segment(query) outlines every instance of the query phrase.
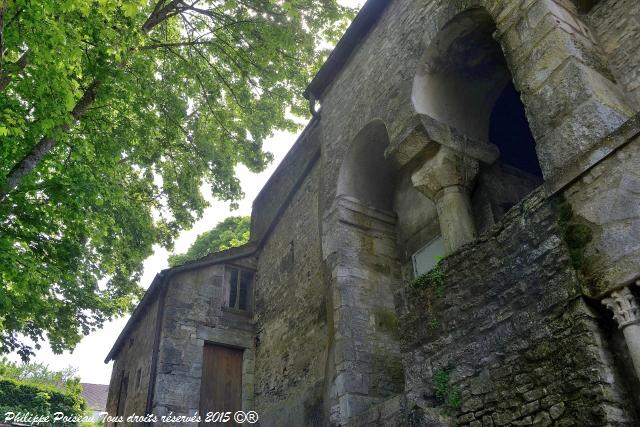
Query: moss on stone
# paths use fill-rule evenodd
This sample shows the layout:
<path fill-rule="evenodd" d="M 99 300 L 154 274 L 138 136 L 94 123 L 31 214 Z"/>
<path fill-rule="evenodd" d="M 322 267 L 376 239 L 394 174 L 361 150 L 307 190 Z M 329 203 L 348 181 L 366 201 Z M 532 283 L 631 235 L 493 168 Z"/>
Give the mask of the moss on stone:
<path fill-rule="evenodd" d="M 557 221 L 561 231 L 563 239 L 569 251 L 570 260 L 572 265 L 578 274 L 578 278 L 583 289 L 587 294 L 592 296 L 600 294 L 606 287 L 602 275 L 592 267 L 598 263 L 591 257 L 587 257 L 586 253 L 588 246 L 593 240 L 593 233 L 592 226 L 585 220 L 574 213 L 571 205 L 567 202 L 562 202 L 558 209 Z"/>
<path fill-rule="evenodd" d="M 399 321 L 396 313 L 392 310 L 382 307 L 377 307 L 373 310 L 377 328 L 382 331 L 389 334 L 397 337 L 399 330 Z"/>
<path fill-rule="evenodd" d="M 593 238 L 593 234 L 591 230 L 587 225 L 579 223 L 569 223 L 564 231 L 564 238 L 570 250 L 570 253 L 572 264 L 576 269 L 580 269 L 584 268 L 585 260 L 585 251 L 588 244 Z"/>
<path fill-rule="evenodd" d="M 371 368 L 372 366 L 372 388 L 373 394 L 380 396 L 390 396 L 402 392 L 404 385 L 404 368 L 401 359 L 387 353 L 383 349 L 379 349 L 373 353 Z"/>

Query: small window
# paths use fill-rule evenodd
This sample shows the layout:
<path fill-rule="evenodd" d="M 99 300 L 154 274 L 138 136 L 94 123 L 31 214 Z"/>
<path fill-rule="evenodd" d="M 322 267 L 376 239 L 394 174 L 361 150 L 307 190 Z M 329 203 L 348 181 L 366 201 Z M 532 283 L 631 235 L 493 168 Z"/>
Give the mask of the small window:
<path fill-rule="evenodd" d="M 254 276 L 254 273 L 248 270 L 236 268 L 228 268 L 229 294 L 228 307 L 243 311 L 250 311 L 251 307 L 252 284 Z"/>
<path fill-rule="evenodd" d="M 140 367 L 137 371 L 136 378 L 136 389 L 139 389 L 141 381 L 141 369 Z"/>
<path fill-rule="evenodd" d="M 444 255 L 444 245 L 441 237 L 438 237 L 417 251 L 412 257 L 414 272 L 416 277 L 429 271 L 435 267 L 438 261 L 438 259 Z"/>

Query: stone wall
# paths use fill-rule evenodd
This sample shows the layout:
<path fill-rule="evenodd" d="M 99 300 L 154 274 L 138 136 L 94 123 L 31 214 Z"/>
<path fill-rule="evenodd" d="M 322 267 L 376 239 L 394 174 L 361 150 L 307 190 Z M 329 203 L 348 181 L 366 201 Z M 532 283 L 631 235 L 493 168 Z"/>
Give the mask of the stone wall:
<path fill-rule="evenodd" d="M 111 415 L 116 415 L 122 377 L 128 375 L 128 386 L 126 404 L 124 408 L 124 414 L 130 415 L 134 414 L 141 415 L 146 414 L 146 408 L 149 382 L 151 373 L 151 363 L 154 344 L 158 306 L 157 299 L 146 308 L 146 309 L 122 346 L 113 364 L 106 410 Z"/>
<path fill-rule="evenodd" d="M 408 407 L 414 420 L 432 425 L 446 424 L 451 421 L 470 426 L 534 425 L 637 425 L 638 421 L 628 400 L 630 392 L 622 387 L 621 374 L 614 366 L 615 357 L 605 345 L 607 321 L 595 304 L 580 297 L 580 288 L 558 220 L 562 203 L 557 199 L 545 199 L 542 191 L 537 191 L 514 208 L 477 242 L 448 257 L 440 268 L 444 282 L 433 281 L 418 289 L 408 285 L 400 323 L 407 381 Z"/>
<path fill-rule="evenodd" d="M 640 136 L 640 115 L 624 127 L 604 141 L 603 145 L 616 143 L 621 146 L 611 155 L 587 171 L 569 187 L 564 193 L 572 208 L 572 217 L 568 224 L 576 235 L 572 249 L 574 266 L 578 270 L 584 294 L 596 298 L 600 298 L 610 291 L 640 279 Z"/>
<path fill-rule="evenodd" d="M 364 205 L 359 200 L 342 196 L 338 199 L 335 214 L 337 218 L 338 240 L 333 242 L 340 250 L 326 261 L 333 283 L 333 317 L 335 328 L 335 342 L 333 358 L 335 372 L 330 395 L 331 421 L 336 423 L 367 410 L 371 406 L 402 392 L 404 387 L 404 377 L 398 343 L 398 321 L 394 304 L 394 293 L 401 283 L 395 228 L 396 222 L 395 215 Z"/>
<path fill-rule="evenodd" d="M 615 76 L 628 92 L 630 96 L 635 102 L 636 110 L 640 109 L 640 3 L 634 0 L 602 0 L 589 12 L 588 21 L 594 29 L 602 49 L 606 52 L 608 61 Z"/>
<path fill-rule="evenodd" d="M 328 340 L 327 303 L 327 288 L 323 278 L 321 259 L 318 216 L 318 190 L 320 171 L 316 165 L 295 191 L 289 203 L 263 247 L 258 262 L 258 276 L 256 280 L 256 323 L 257 339 L 255 377 L 255 409 L 260 415 L 260 423 L 264 426 L 297 425 L 323 425 L 324 404 L 323 399 Z"/>
<path fill-rule="evenodd" d="M 171 412 L 180 415 L 191 415 L 199 410 L 203 349 L 204 343 L 208 342 L 244 348 L 242 388 L 243 407 L 252 408 L 254 332 L 251 316 L 236 313 L 225 309 L 228 304 L 228 293 L 224 285 L 224 263 L 180 272 L 168 279 L 165 301 L 153 413 L 161 417 Z M 248 268 L 255 268 L 255 264 L 251 258 L 233 260 L 232 263 Z"/>
<path fill-rule="evenodd" d="M 300 180 L 306 177 L 309 168 L 314 165 L 319 155 L 320 145 L 320 137 L 318 124 L 316 120 L 312 119 L 267 182 L 254 201 L 252 206 L 251 229 L 251 239 L 256 242 L 260 241 L 267 236 L 276 222 L 289 201 L 289 197 L 293 193 Z"/>

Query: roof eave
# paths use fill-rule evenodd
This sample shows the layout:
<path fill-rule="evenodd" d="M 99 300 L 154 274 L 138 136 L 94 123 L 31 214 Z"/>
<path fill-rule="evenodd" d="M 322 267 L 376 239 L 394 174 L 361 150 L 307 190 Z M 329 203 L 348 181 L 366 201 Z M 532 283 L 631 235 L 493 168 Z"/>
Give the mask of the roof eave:
<path fill-rule="evenodd" d="M 362 39 L 371 29 L 391 0 L 368 0 L 356 16 L 325 62 L 304 91 L 303 96 L 307 99 L 320 99 L 324 92 L 345 65 L 353 51 Z"/>

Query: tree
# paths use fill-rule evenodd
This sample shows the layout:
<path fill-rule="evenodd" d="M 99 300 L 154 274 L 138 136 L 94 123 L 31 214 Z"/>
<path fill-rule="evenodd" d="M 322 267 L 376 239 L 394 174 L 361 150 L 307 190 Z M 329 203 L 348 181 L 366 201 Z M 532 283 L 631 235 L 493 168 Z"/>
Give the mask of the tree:
<path fill-rule="evenodd" d="M 169 259 L 169 263 L 172 267 L 186 263 L 186 262 L 196 260 L 212 253 L 243 245 L 249 241 L 250 225 L 250 217 L 247 216 L 241 217 L 236 216 L 227 218 L 215 226 L 213 229 L 199 235 L 186 253 L 170 255 Z"/>
<path fill-rule="evenodd" d="M 9 361 L 5 356 L 0 359 L 0 377 L 12 379 L 25 382 L 35 383 L 56 388 L 62 391 L 72 388 L 74 390 L 79 382 L 76 368 L 70 367 L 57 371 L 50 369 L 48 365 L 36 362 L 23 363 L 19 364 Z"/>
<path fill-rule="evenodd" d="M 0 352 L 17 351 L 24 359 L 33 354 L 32 340 L 37 348 L 45 333 L 55 353 L 74 346 L 82 336 L 101 326 L 104 321 L 131 309 L 143 292 L 137 284 L 143 260 L 151 254 L 154 243 L 170 248 L 177 233 L 199 218 L 207 204 L 199 189 L 205 184 L 215 198 L 235 202 L 243 195 L 233 169 L 240 162 L 253 171 L 261 171 L 272 157 L 262 150 L 262 141 L 276 129 L 294 130 L 295 125 L 285 113 L 302 114 L 306 109 L 300 94 L 324 55 L 316 46 L 339 35 L 353 12 L 327 0 L 0 0 L 0 297 Z"/>

